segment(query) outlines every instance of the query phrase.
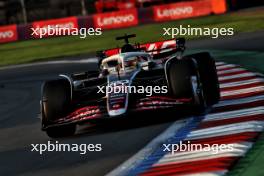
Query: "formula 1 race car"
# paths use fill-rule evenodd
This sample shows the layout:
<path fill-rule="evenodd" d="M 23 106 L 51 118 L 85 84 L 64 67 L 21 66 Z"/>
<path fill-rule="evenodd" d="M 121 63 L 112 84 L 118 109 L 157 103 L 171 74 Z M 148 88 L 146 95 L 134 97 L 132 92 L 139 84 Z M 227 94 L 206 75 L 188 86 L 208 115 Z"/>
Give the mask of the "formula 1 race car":
<path fill-rule="evenodd" d="M 126 118 L 133 113 L 150 112 L 162 110 L 168 110 L 169 112 L 178 108 L 185 107 L 191 108 L 191 112 L 197 109 L 201 112 L 212 105 L 218 102 L 220 98 L 218 78 L 214 59 L 206 52 L 183 56 L 185 48 L 185 39 L 181 38 L 151 43 L 130 45 L 128 39 L 136 35 L 127 35 L 115 38 L 118 40 L 125 40 L 125 44 L 120 48 L 116 48 L 98 52 L 98 70 L 71 74 L 67 74 L 59 75 L 59 79 L 46 81 L 42 87 L 41 102 L 40 100 L 42 119 L 42 129 L 51 137 L 60 137 L 74 134 L 76 130 L 76 125 L 88 122 L 96 122 L 96 120 L 109 119 Z"/>

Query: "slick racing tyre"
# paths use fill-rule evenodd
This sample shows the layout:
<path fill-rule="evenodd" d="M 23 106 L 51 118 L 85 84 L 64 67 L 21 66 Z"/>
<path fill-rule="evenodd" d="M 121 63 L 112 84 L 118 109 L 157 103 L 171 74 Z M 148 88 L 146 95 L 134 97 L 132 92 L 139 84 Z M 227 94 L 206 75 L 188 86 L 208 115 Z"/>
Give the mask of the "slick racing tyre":
<path fill-rule="evenodd" d="M 209 53 L 205 52 L 201 53 L 200 53 L 189 56 L 187 57 L 191 57 L 195 59 L 197 63 L 201 81 L 204 93 L 205 101 L 206 99 L 206 104 L 210 106 L 211 105 L 218 103 L 218 102 L 220 98 L 220 92 L 218 78 L 217 72 L 214 59 L 211 57 Z"/>
<path fill-rule="evenodd" d="M 52 124 L 52 122 L 58 119 L 63 117 L 69 112 L 71 99 L 71 86 L 69 82 L 65 79 L 58 79 L 60 80 L 56 80 L 48 81 L 43 84 L 42 91 L 41 105 L 42 115 L 42 127 L 44 127 Z M 63 126 L 59 126 L 49 127 L 46 130 L 48 136 L 53 137 L 59 137 L 71 135 L 75 133 L 76 125 L 67 125 Z"/>
<path fill-rule="evenodd" d="M 203 96 L 200 91 L 198 92 L 199 87 L 199 83 L 197 70 L 194 61 L 191 59 L 188 58 L 180 60 L 174 59 L 170 61 L 166 64 L 166 74 L 170 93 L 176 98 L 187 98 L 192 97 L 194 101 L 194 104 L 202 111 L 203 111 L 205 107 L 206 109 Z M 193 83 L 192 79 L 196 79 L 195 84 L 196 84 L 194 87 L 194 81 Z"/>

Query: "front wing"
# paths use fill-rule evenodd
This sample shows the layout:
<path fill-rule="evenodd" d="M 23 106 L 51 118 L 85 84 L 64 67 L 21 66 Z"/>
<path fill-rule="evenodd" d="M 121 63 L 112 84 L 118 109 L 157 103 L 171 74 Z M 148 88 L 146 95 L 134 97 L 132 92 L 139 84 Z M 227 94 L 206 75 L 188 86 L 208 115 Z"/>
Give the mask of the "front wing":
<path fill-rule="evenodd" d="M 111 117 L 108 115 L 106 107 L 99 105 L 88 105 L 90 106 L 85 106 L 77 109 L 73 111 L 73 112 L 66 116 L 58 119 L 51 124 L 43 128 L 43 130 L 44 130 L 50 127 L 65 125 L 74 123 L 78 124 L 91 121 L 95 121 L 99 120 L 117 118 L 115 117 Z M 128 114 L 131 113 L 147 111 L 156 111 L 174 108 L 178 107 L 181 105 L 192 105 L 193 101 L 192 98 L 177 99 L 163 96 L 149 96 L 151 97 L 146 97 L 138 99 L 134 105 L 131 105 Z"/>

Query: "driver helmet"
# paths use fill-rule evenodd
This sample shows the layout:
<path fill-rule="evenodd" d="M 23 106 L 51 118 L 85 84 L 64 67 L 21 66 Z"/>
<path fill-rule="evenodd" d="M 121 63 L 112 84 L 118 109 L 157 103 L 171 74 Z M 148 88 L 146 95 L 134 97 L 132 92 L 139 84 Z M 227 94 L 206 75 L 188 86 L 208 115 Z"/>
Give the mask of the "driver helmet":
<path fill-rule="evenodd" d="M 136 60 L 138 60 L 136 56 L 135 58 L 127 60 L 125 63 L 125 67 L 130 67 L 134 68 L 137 67 L 138 61 Z"/>

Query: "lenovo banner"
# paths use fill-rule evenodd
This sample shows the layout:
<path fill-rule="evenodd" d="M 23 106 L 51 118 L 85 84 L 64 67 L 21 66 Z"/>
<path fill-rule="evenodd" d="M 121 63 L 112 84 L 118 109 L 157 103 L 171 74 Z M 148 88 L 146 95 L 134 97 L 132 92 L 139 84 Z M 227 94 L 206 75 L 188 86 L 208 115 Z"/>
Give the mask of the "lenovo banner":
<path fill-rule="evenodd" d="M 33 26 L 31 35 L 35 38 L 39 38 L 53 36 L 69 35 L 72 33 L 70 32 L 76 31 L 77 28 L 78 30 L 78 22 L 76 17 L 67 17 L 69 18 L 65 18 L 49 20 L 33 22 L 32 25 Z"/>
<path fill-rule="evenodd" d="M 211 5 L 211 1 L 207 0 L 202 0 L 200 1 L 186 2 L 182 2 L 165 5 L 155 6 L 153 8 L 154 20 L 157 21 L 165 21 L 179 19 L 192 17 L 206 15 L 210 14 L 212 10 Z"/>
<path fill-rule="evenodd" d="M 1 26 L 0 29 L 0 43 L 4 43 L 13 41 L 17 41 L 18 37 L 17 32 L 17 25 L 11 25 L 7 26 Z"/>
<path fill-rule="evenodd" d="M 126 27 L 137 25 L 138 25 L 138 16 L 136 8 L 131 10 L 121 11 L 117 12 L 105 13 L 97 14 L 93 16 L 94 26 L 94 27 L 98 28 L 107 29 L 117 28 Z"/>

